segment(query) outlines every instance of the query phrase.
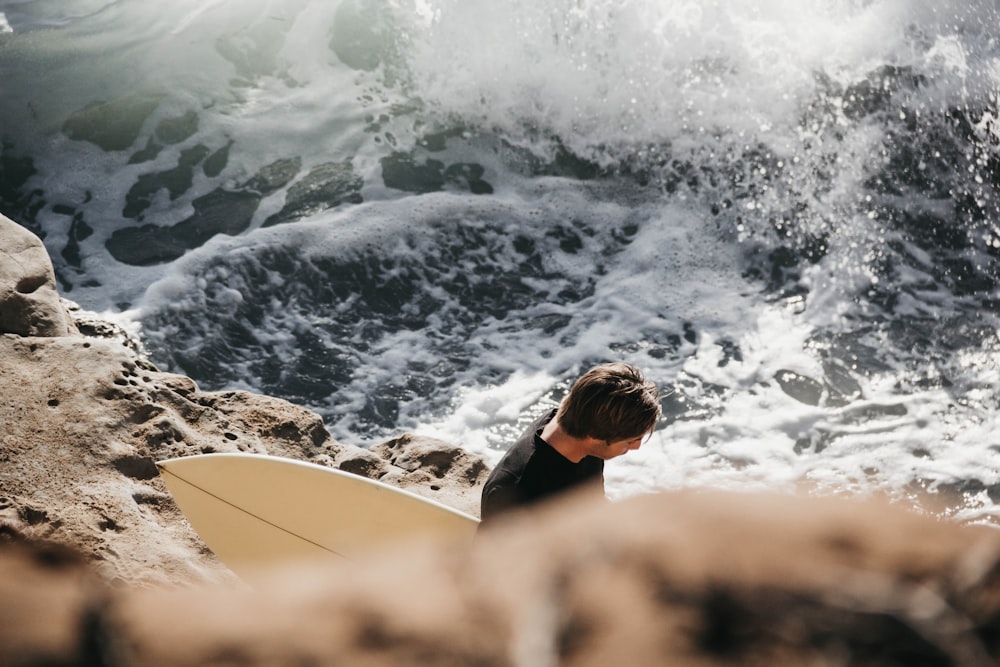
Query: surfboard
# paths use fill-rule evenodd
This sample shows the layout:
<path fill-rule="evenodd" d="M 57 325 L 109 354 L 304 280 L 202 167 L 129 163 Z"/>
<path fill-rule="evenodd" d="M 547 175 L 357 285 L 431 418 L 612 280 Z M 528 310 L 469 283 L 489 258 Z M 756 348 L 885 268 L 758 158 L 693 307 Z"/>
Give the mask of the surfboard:
<path fill-rule="evenodd" d="M 397 487 L 321 465 L 286 458 L 244 453 L 215 453 L 168 459 L 156 464 L 167 487 L 188 522 L 218 559 L 243 579 L 252 578 L 266 568 L 308 559 L 357 560 L 374 550 L 416 538 L 448 540 L 460 545 L 471 543 L 479 522 L 475 517 Z"/>

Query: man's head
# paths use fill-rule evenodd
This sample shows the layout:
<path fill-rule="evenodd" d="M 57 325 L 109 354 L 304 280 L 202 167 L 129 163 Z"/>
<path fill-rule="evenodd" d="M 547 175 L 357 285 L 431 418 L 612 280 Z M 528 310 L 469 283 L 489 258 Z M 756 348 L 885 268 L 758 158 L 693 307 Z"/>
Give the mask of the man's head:
<path fill-rule="evenodd" d="M 591 438 L 608 443 L 620 443 L 626 441 L 638 441 L 654 429 L 661 412 L 657 387 L 645 379 L 637 368 L 626 363 L 616 362 L 599 365 L 588 371 L 577 380 L 561 404 L 557 416 L 561 428 L 569 435 L 576 438 Z"/>

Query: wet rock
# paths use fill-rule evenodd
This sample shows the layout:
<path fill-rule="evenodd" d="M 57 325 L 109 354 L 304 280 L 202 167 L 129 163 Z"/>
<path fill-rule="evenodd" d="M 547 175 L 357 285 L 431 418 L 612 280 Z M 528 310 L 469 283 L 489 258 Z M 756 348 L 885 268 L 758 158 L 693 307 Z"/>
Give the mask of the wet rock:
<path fill-rule="evenodd" d="M 483 178 L 485 170 L 481 165 L 473 163 L 455 163 L 447 166 L 441 161 L 427 157 L 421 164 L 411 153 L 395 152 L 381 160 L 383 182 L 388 187 L 414 193 L 423 193 L 440 191 L 448 187 L 477 194 L 491 194 L 494 188 Z"/>
<path fill-rule="evenodd" d="M 158 107 L 164 96 L 164 94 L 134 93 L 111 101 L 94 103 L 76 112 L 66 120 L 62 128 L 64 133 L 71 139 L 90 142 L 107 151 L 127 150 L 136 142 L 146 121 Z"/>
<path fill-rule="evenodd" d="M 277 160 L 264 167 L 241 187 L 257 193 L 263 196 L 267 196 L 276 192 L 284 187 L 294 179 L 301 169 L 301 158 L 297 157 Z"/>
<path fill-rule="evenodd" d="M 848 119 L 856 120 L 875 113 L 884 112 L 888 109 L 894 94 L 901 90 L 916 89 L 927 82 L 922 76 L 914 73 L 912 67 L 901 67 L 886 65 L 871 71 L 865 78 L 850 85 L 843 91 L 843 113 Z"/>
<path fill-rule="evenodd" d="M 254 193 L 226 191 L 220 188 L 194 200 L 195 214 L 183 221 L 171 226 L 146 225 L 121 229 L 113 233 L 106 244 L 108 250 L 119 262 L 137 266 L 148 266 L 167 262 L 178 258 L 189 250 L 200 246 L 218 234 L 236 235 L 248 229 L 262 197 Z"/>
<path fill-rule="evenodd" d="M 445 180 L 462 190 L 466 190 L 474 194 L 492 194 L 494 189 L 483 177 L 486 171 L 481 165 L 473 163 L 455 163 L 447 167 L 443 173 Z"/>
<path fill-rule="evenodd" d="M 445 178 L 443 173 L 445 166 L 443 162 L 428 157 L 422 164 L 417 162 L 412 155 L 404 153 L 395 153 L 381 159 L 383 181 L 386 187 L 414 193 L 424 193 L 440 191 L 444 188 Z"/>
<path fill-rule="evenodd" d="M 176 199 L 192 188 L 196 166 L 205 159 L 209 152 L 207 147 L 199 145 L 181 152 L 177 166 L 169 170 L 141 175 L 126 195 L 126 204 L 122 212 L 123 217 L 132 218 L 141 218 L 142 214 L 148 209 L 157 193 L 166 189 L 171 200 Z"/>
<path fill-rule="evenodd" d="M 189 111 L 179 117 L 164 119 L 157 126 L 155 133 L 158 139 L 168 145 L 181 143 L 192 136 L 197 132 L 199 125 L 199 119 L 196 111 Z"/>
<path fill-rule="evenodd" d="M 818 406 L 824 395 L 824 387 L 822 383 L 816 380 L 787 369 L 783 369 L 776 372 L 774 377 L 785 394 L 806 405 Z"/>
<path fill-rule="evenodd" d="M 226 145 L 212 152 L 205 160 L 202 166 L 204 174 L 210 178 L 213 178 L 221 174 L 228 164 L 229 156 L 233 144 L 230 140 Z"/>
<path fill-rule="evenodd" d="M 34 214 L 32 210 L 37 204 L 34 200 L 38 196 L 27 187 L 28 180 L 38 173 L 33 160 L 30 156 L 18 156 L 13 153 L 13 145 L 5 139 L 0 141 L 0 211 L 26 224 L 34 221 Z"/>
<path fill-rule="evenodd" d="M 363 180 L 355 174 L 350 161 L 339 163 L 325 163 L 314 168 L 304 177 L 290 187 L 286 195 L 286 202 L 280 212 L 269 217 L 263 226 L 270 226 L 298 219 L 347 203 L 357 204 L 363 201 L 360 191 L 363 185 Z"/>
<path fill-rule="evenodd" d="M 129 159 L 129 164 L 140 164 L 145 162 L 149 162 L 156 159 L 162 151 L 164 147 L 151 136 L 147 141 L 145 147 L 134 153 Z"/>

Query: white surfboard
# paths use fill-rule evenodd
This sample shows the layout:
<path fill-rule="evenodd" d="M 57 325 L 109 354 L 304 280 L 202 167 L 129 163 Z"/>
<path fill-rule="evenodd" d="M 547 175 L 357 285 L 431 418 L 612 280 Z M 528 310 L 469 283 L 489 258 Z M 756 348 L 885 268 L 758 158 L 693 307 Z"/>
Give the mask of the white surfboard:
<path fill-rule="evenodd" d="M 475 517 L 395 487 L 346 472 L 292 459 L 241 453 L 218 453 L 177 458 L 157 462 L 161 476 L 189 523 L 220 560 L 242 578 L 252 578 L 260 569 L 304 559 L 361 559 L 366 552 L 411 538 L 447 539 L 459 544 L 470 544 L 479 523 Z"/>

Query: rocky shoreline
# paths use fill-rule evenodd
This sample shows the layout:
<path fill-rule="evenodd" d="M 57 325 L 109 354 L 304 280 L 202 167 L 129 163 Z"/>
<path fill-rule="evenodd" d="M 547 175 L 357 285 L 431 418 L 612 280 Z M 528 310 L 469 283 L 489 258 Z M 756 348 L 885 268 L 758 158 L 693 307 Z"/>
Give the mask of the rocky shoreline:
<path fill-rule="evenodd" d="M 128 584 L 216 581 L 230 576 L 186 524 L 158 476 L 155 460 L 208 452 L 255 452 L 306 460 L 382 480 L 437 499 L 469 512 L 477 511 L 477 488 L 489 470 L 482 460 L 452 445 L 406 434 L 370 449 L 335 442 L 317 414 L 282 400 L 240 391 L 203 393 L 189 377 L 158 371 L 125 331 L 58 297 L 50 261 L 37 237 L 6 219 L 0 219 L 0 360 L 0 382 L 4 388 L 0 419 L 4 426 L 0 461 L 0 518 L 7 531 L 71 545 L 90 559 L 106 578 Z"/>
<path fill-rule="evenodd" d="M 250 590 L 217 561 L 187 524 L 157 474 L 155 460 L 198 453 L 244 451 L 297 458 L 380 479 L 475 514 L 488 467 L 483 460 L 453 445 L 405 434 L 367 450 L 332 440 L 316 414 L 285 401 L 240 391 L 202 392 L 190 378 L 157 370 L 125 332 L 60 299 L 45 248 L 33 234 L 0 215 L 0 663 L 6 665 L 608 665 L 990 665 L 1000 660 L 1000 533 L 993 528 L 961 526 L 880 503 L 803 497 L 737 496 L 720 493 L 658 494 L 597 506 L 572 497 L 481 534 L 469 551 L 457 552 L 436 544 L 414 544 L 385 552 L 364 563 L 287 569 Z"/>

